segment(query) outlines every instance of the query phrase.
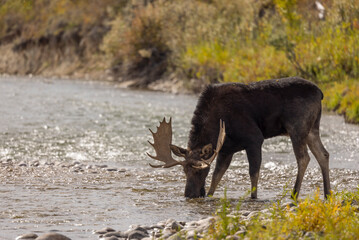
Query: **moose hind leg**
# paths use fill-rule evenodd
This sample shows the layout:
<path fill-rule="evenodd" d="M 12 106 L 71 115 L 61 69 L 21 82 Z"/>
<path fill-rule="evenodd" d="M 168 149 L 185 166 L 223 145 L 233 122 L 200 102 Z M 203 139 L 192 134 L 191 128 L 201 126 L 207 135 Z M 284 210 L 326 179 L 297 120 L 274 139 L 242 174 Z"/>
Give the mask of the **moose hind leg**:
<path fill-rule="evenodd" d="M 310 158 L 308 152 L 307 145 L 305 141 L 302 140 L 306 138 L 295 138 L 291 137 L 293 148 L 297 162 L 298 167 L 298 171 L 296 180 L 295 185 L 293 191 L 293 196 L 291 197 L 297 197 L 299 194 L 303 178 L 309 162 Z"/>
<path fill-rule="evenodd" d="M 329 154 L 322 144 L 319 133 L 319 130 L 315 129 L 312 129 L 309 134 L 308 137 L 308 145 L 311 151 L 317 160 L 321 169 L 323 178 L 324 189 L 324 193 L 325 199 L 329 194 L 330 196 L 330 189 L 329 168 Z"/>

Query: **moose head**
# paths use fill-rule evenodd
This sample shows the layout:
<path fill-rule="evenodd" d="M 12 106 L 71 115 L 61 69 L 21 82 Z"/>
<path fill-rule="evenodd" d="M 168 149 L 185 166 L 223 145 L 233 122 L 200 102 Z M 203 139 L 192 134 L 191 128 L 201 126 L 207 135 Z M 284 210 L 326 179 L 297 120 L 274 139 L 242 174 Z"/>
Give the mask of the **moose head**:
<path fill-rule="evenodd" d="M 165 117 L 158 128 L 157 126 L 157 132 L 149 131 L 153 134 L 154 143 L 149 142 L 155 150 L 157 156 L 153 156 L 147 153 L 148 156 L 156 160 L 164 162 L 162 165 L 154 165 L 150 164 L 151 167 L 156 168 L 169 168 L 178 165 L 184 166 L 183 167 L 186 177 L 185 197 L 192 198 L 205 197 L 205 180 L 209 172 L 211 163 L 213 162 L 221 149 L 223 145 L 226 134 L 225 131 L 225 123 L 220 119 L 220 129 L 216 147 L 214 150 L 211 143 L 208 144 L 197 149 L 186 149 L 173 145 L 172 144 L 172 134 L 171 117 L 167 124 Z M 171 152 L 178 157 L 184 158 L 183 162 L 173 159 Z"/>

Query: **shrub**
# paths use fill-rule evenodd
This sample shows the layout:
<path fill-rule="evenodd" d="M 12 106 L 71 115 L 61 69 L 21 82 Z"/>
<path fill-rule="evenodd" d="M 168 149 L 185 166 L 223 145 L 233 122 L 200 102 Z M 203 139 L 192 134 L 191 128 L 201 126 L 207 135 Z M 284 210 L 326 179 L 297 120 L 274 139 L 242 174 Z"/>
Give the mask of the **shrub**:
<path fill-rule="evenodd" d="M 359 123 L 359 82 L 352 80 L 351 81 L 347 81 L 340 83 L 335 83 L 330 86 L 324 86 L 324 93 L 325 97 L 324 102 L 325 107 L 330 110 L 338 113 L 344 115 L 346 121 L 353 123 Z"/>

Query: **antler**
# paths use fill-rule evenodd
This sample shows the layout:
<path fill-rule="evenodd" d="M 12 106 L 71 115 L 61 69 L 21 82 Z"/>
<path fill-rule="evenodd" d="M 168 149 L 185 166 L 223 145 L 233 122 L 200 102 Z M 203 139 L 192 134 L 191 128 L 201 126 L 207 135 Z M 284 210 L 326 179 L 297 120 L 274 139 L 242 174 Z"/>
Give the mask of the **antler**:
<path fill-rule="evenodd" d="M 209 167 L 216 157 L 221 149 L 223 145 L 225 138 L 226 134 L 225 129 L 225 123 L 220 118 L 220 127 L 219 136 L 218 136 L 216 149 L 214 150 L 214 154 L 208 159 L 201 159 L 201 161 L 199 163 L 202 165 L 200 166 L 193 166 L 193 167 L 202 169 L 205 168 Z"/>
<path fill-rule="evenodd" d="M 158 128 L 157 126 L 157 132 L 155 133 L 150 129 L 149 129 L 153 136 L 154 142 L 155 143 L 148 142 L 152 145 L 155 150 L 157 156 L 153 156 L 148 153 L 146 154 L 150 157 L 156 160 L 164 162 L 166 164 L 160 165 L 155 165 L 149 164 L 151 167 L 156 168 L 167 168 L 172 167 L 178 165 L 183 165 L 184 163 L 176 160 L 172 158 L 170 146 L 172 142 L 172 134 L 171 117 L 168 123 L 166 122 L 165 117 Z"/>

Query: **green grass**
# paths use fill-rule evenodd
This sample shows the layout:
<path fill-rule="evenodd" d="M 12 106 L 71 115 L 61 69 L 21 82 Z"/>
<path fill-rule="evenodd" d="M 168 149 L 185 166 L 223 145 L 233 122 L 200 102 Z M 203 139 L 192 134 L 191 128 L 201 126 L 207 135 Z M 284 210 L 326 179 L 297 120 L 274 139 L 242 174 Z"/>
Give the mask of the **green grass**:
<path fill-rule="evenodd" d="M 288 205 L 282 208 L 282 200 L 279 200 L 272 205 L 267 213 L 260 213 L 249 220 L 244 220 L 238 215 L 229 213 L 234 209 L 230 208 L 228 200 L 223 199 L 220 209 L 217 213 L 217 221 L 212 227 L 204 239 L 223 239 L 234 234 L 240 229 L 243 229 L 235 235 L 241 239 L 359 239 L 359 205 L 359 190 L 352 192 L 342 192 L 334 193 L 326 200 L 321 200 L 319 190 L 315 194 L 297 202 L 292 208 Z"/>

